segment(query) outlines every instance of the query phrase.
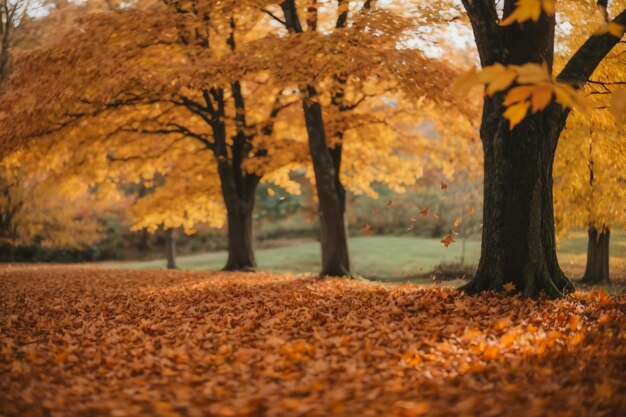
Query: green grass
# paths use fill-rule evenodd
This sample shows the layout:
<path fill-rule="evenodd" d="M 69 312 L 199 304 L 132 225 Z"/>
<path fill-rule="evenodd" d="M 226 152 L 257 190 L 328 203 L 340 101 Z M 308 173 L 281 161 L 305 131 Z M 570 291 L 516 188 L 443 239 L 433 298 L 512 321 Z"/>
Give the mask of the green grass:
<path fill-rule="evenodd" d="M 463 249 L 461 241 L 454 243 L 447 249 L 443 247 L 437 238 L 382 236 L 360 237 L 350 238 L 350 251 L 355 273 L 366 278 L 394 282 L 408 281 L 425 284 L 432 284 L 431 272 L 438 265 L 444 263 L 459 263 Z M 256 253 L 259 269 L 279 273 L 317 273 L 320 268 L 320 249 L 319 242 L 294 240 L 290 246 L 260 249 Z M 584 271 L 586 257 L 587 237 L 585 233 L 572 233 L 567 239 L 561 240 L 559 250 L 559 261 L 568 275 L 578 279 Z M 618 232 L 611 235 L 611 272 L 616 288 L 606 288 L 610 293 L 623 292 L 626 279 L 626 233 Z M 180 269 L 212 270 L 222 269 L 227 259 L 225 250 L 188 256 L 181 256 L 176 260 Z M 106 262 L 103 266 L 114 268 L 137 269 L 156 269 L 165 267 L 165 260 L 136 262 Z M 465 250 L 465 265 L 476 265 L 480 254 L 480 242 L 476 240 L 467 240 Z M 452 280 L 447 285 L 459 285 L 462 280 Z"/>
<path fill-rule="evenodd" d="M 436 266 L 443 262 L 460 262 L 462 245 L 460 241 L 452 245 L 447 249 L 442 246 L 438 239 L 428 238 L 384 236 L 350 238 L 350 250 L 355 272 L 364 277 L 395 281 L 409 279 L 428 274 Z M 260 270 L 265 270 L 278 273 L 291 272 L 295 273 L 314 272 L 319 271 L 321 258 L 319 242 L 313 241 L 303 242 L 298 240 L 291 246 L 257 250 L 256 255 Z M 221 269 L 227 260 L 226 251 L 215 252 L 181 257 L 176 260 L 180 269 Z M 106 262 L 105 266 L 114 268 L 145 269 L 163 268 L 166 263 L 162 260 L 140 262 Z M 477 262 L 480 250 L 480 243 L 475 240 L 467 240 L 465 262 L 472 265 Z"/>

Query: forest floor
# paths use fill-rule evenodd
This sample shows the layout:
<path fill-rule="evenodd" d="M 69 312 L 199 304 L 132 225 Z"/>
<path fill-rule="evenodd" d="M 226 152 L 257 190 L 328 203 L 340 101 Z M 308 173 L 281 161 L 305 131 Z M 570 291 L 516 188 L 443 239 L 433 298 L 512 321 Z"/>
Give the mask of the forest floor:
<path fill-rule="evenodd" d="M 376 416 L 618 416 L 626 408 L 626 295 L 610 296 L 601 291 L 578 292 L 561 301 L 533 301 L 490 295 L 468 297 L 450 288 L 384 284 L 286 274 L 116 270 L 93 267 L 34 265 L 0 265 L 0 416 Z"/>

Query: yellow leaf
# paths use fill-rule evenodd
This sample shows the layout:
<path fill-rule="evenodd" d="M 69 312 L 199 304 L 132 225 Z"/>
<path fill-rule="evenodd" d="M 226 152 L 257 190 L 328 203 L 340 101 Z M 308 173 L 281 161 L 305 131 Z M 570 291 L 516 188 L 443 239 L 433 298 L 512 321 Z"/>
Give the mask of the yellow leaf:
<path fill-rule="evenodd" d="M 521 101 L 525 101 L 530 96 L 533 91 L 533 86 L 518 86 L 511 89 L 507 94 L 504 101 L 503 106 L 509 106 L 513 104 Z"/>
<path fill-rule="evenodd" d="M 486 67 L 477 75 L 477 81 L 487 86 L 486 95 L 492 95 L 496 92 L 504 90 L 510 86 L 517 76 L 514 68 L 510 67 L 506 67 L 499 63 Z"/>
<path fill-rule="evenodd" d="M 566 84 L 562 83 L 556 83 L 553 87 L 557 102 L 564 107 L 571 108 L 576 108 L 585 112 L 589 111 L 589 106 L 584 98 L 572 87 Z"/>
<path fill-rule="evenodd" d="M 518 124 L 523 120 L 527 113 L 531 102 L 523 101 L 511 106 L 507 108 L 503 115 L 510 123 L 510 128 L 511 130 Z"/>
<path fill-rule="evenodd" d="M 552 81 L 546 64 L 528 63 L 523 65 L 516 68 L 518 75 L 517 81 L 522 84 L 537 84 L 541 82 L 547 82 Z"/>
<path fill-rule="evenodd" d="M 461 95 L 465 95 L 469 92 L 471 88 L 479 84 L 478 74 L 475 67 L 473 68 L 463 74 L 455 80 L 451 87 L 452 91 L 457 94 Z"/>
<path fill-rule="evenodd" d="M 499 23 L 502 26 L 507 26 L 516 22 L 521 23 L 527 21 L 527 20 L 538 21 L 541 15 L 542 9 L 547 15 L 551 16 L 555 14 L 555 6 L 556 0 L 519 0 L 516 4 L 516 6 L 512 13 Z"/>
<path fill-rule="evenodd" d="M 486 91 L 486 95 L 490 96 L 499 91 L 507 89 L 513 82 L 517 76 L 516 72 L 507 71 L 492 80 L 488 85 Z"/>
<path fill-rule="evenodd" d="M 552 16 L 555 14 L 555 10 L 556 0 L 543 0 L 542 5 L 543 9 L 547 15 Z"/>
<path fill-rule="evenodd" d="M 501 26 L 507 26 L 512 24 L 516 22 L 521 23 L 527 20 L 532 20 L 536 22 L 539 18 L 541 14 L 541 0 L 519 0 L 516 4 L 515 9 L 504 19 L 500 23 Z"/>
<path fill-rule="evenodd" d="M 537 86 L 533 89 L 531 101 L 532 105 L 532 112 L 537 112 L 537 111 L 545 109 L 551 101 L 552 97 L 552 85 L 543 83 Z"/>
<path fill-rule="evenodd" d="M 594 33 L 595 36 L 599 36 L 608 33 L 616 37 L 621 39 L 624 35 L 626 27 L 623 26 L 614 22 L 608 22 L 599 27 Z"/>

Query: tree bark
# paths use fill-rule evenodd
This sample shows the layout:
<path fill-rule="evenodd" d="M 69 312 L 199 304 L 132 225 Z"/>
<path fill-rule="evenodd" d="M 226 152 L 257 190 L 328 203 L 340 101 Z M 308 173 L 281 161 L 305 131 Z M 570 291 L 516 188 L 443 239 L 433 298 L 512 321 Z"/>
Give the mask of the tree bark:
<path fill-rule="evenodd" d="M 341 144 L 330 150 L 327 145 L 321 106 L 317 100 L 317 92 L 313 87 L 308 86 L 303 104 L 310 151 L 316 179 L 316 186 L 319 203 L 319 211 L 322 255 L 322 276 L 349 276 L 351 272 L 348 245 L 348 235 L 345 220 L 345 190 L 340 181 Z"/>
<path fill-rule="evenodd" d="M 609 267 L 609 252 L 610 230 L 609 228 L 599 230 L 591 225 L 588 230 L 588 245 L 586 269 L 582 281 L 583 283 L 594 284 L 602 284 L 610 282 Z"/>
<path fill-rule="evenodd" d="M 476 275 L 463 289 L 470 293 L 488 290 L 503 291 L 505 284 L 513 283 L 515 291 L 530 297 L 536 297 L 543 293 L 554 298 L 562 296 L 565 291 L 573 290 L 573 285 L 561 270 L 556 257 L 552 189 L 552 167 L 558 140 L 570 110 L 553 103 L 541 112 L 527 117 L 513 130 L 509 130 L 509 123 L 503 117 L 502 94 L 485 98 L 480 132 L 484 155 L 484 206 L 481 257 Z M 505 65 L 522 65 L 526 63 L 546 63 L 551 72 L 553 63 L 555 18 L 543 13 L 537 22 L 525 22 L 504 27 L 500 26 L 496 4 L 493 0 L 462 0 L 471 21 L 482 67 L 499 63 Z M 585 82 L 606 55 L 620 40 L 615 36 L 605 35 L 591 37 L 574 55 L 556 79 L 578 85 Z M 508 16 L 515 8 L 517 0 L 504 0 L 503 17 Z M 619 24 L 626 23 L 626 9 L 612 21 Z"/>
<path fill-rule="evenodd" d="M 515 286 L 515 291 L 534 298 L 543 293 L 552 298 L 561 296 L 564 291 L 573 290 L 573 286 L 560 268 L 556 253 L 553 206 L 552 181 L 552 167 L 558 138 L 563 126 L 562 110 L 556 105 L 541 113 L 530 116 L 510 132 L 507 120 L 502 119 L 501 97 L 486 98 L 481 133 L 485 158 L 484 171 L 484 205 L 481 256 L 476 275 L 463 289 L 471 294 L 486 290 L 503 291 L 504 285 L 511 283 Z"/>
<path fill-rule="evenodd" d="M 177 269 L 176 261 L 175 259 L 176 255 L 175 246 L 175 229 L 171 228 L 168 228 L 165 230 L 166 234 L 166 249 L 167 269 Z"/>
<path fill-rule="evenodd" d="M 252 217 L 254 202 L 249 203 L 240 202 L 239 207 L 228 209 L 227 217 L 228 225 L 228 259 L 224 270 L 229 271 L 253 271 L 256 267 L 256 262 L 254 252 L 253 240 Z"/>
<path fill-rule="evenodd" d="M 314 169 L 319 206 L 320 230 L 320 236 L 322 256 L 322 265 L 321 276 L 350 276 L 351 272 L 345 217 L 345 190 L 340 180 L 340 170 L 342 149 L 341 144 L 329 149 L 324 126 L 323 116 L 318 94 L 314 86 L 308 84 L 304 89 L 303 109 L 308 137 L 308 143 Z M 280 5 L 284 14 L 286 27 L 292 33 L 302 33 L 303 29 L 299 19 L 296 5 L 294 0 L 285 0 Z M 315 30 L 315 26 L 310 23 L 314 21 L 314 16 L 310 15 L 308 30 Z"/>

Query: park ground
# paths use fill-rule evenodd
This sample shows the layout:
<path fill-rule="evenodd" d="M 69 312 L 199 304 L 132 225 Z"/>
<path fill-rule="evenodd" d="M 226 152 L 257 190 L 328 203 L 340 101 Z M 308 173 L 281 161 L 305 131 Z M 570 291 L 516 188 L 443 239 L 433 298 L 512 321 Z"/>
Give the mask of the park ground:
<path fill-rule="evenodd" d="M 343 279 L 320 279 L 310 275 L 151 270 L 125 270 L 88 266 L 13 265 L 0 266 L 0 415 L 5 416 L 379 416 L 618 416 L 625 408 L 626 296 L 596 291 L 580 291 L 561 301 L 535 301 L 496 295 L 467 296 L 449 287 L 377 283 Z"/>
<path fill-rule="evenodd" d="M 390 236 L 358 236 L 350 238 L 350 248 L 354 269 L 358 275 L 370 280 L 399 283 L 409 282 L 424 285 L 439 284 L 455 287 L 463 284 L 463 274 L 467 278 L 472 272 L 479 259 L 480 251 L 480 241 L 469 238 L 465 243 L 460 239 L 446 249 L 442 247 L 439 238 Z M 283 239 L 260 243 L 256 255 L 260 270 L 275 273 L 314 273 L 320 270 L 320 243 L 312 239 Z M 562 239 L 559 245 L 559 260 L 566 273 L 580 286 L 577 281 L 584 274 L 587 245 L 587 233 L 575 232 Z M 617 294 L 626 292 L 626 232 L 616 230 L 611 234 L 610 265 L 613 284 L 601 287 L 607 292 Z M 177 266 L 182 269 L 195 270 L 219 270 L 226 264 L 227 255 L 225 251 L 211 252 L 177 257 Z M 165 267 L 165 260 L 140 261 L 106 262 L 98 264 L 106 268 L 123 269 L 161 269 Z"/>

